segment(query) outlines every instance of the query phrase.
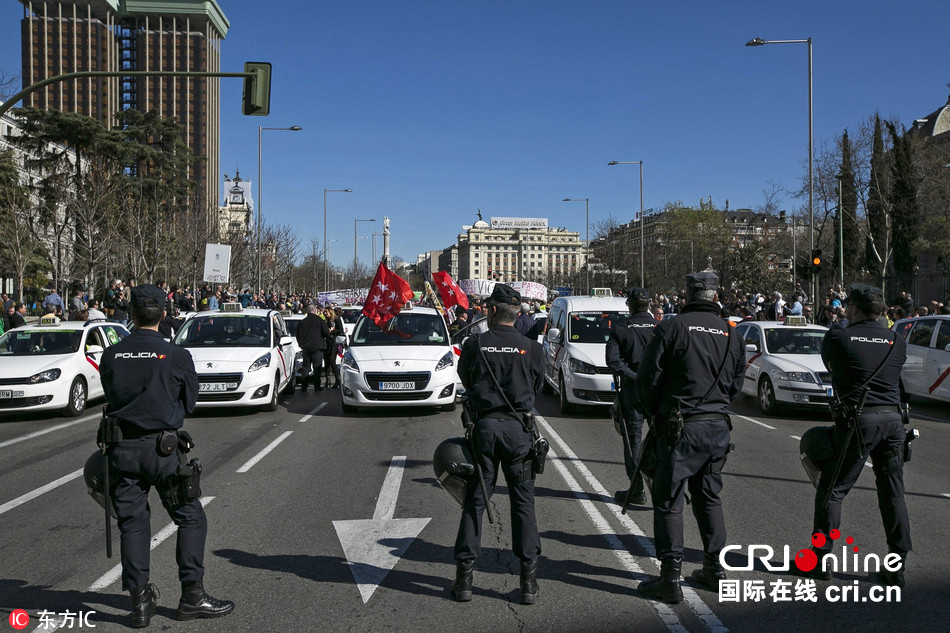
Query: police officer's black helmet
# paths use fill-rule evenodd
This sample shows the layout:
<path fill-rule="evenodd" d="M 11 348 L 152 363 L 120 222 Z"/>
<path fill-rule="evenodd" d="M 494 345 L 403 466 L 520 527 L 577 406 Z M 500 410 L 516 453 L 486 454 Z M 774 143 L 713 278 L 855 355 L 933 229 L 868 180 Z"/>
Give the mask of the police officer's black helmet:
<path fill-rule="evenodd" d="M 461 505 L 464 503 L 466 483 L 474 472 L 474 461 L 466 438 L 456 437 L 443 441 L 436 447 L 433 457 L 433 468 L 436 476 L 442 487 Z"/>
<path fill-rule="evenodd" d="M 105 508 L 105 463 L 106 457 L 100 450 L 96 450 L 86 461 L 83 470 L 83 474 L 89 495 L 98 503 L 100 507 Z M 116 518 L 115 509 L 110 507 L 110 512 L 113 518 Z M 114 481 L 109 483 L 114 486 Z"/>
<path fill-rule="evenodd" d="M 811 428 L 803 434 L 800 443 L 800 455 L 803 467 L 813 485 L 817 488 L 821 473 L 821 469 L 834 459 L 835 455 L 832 441 L 833 427 L 829 426 L 817 426 Z"/>

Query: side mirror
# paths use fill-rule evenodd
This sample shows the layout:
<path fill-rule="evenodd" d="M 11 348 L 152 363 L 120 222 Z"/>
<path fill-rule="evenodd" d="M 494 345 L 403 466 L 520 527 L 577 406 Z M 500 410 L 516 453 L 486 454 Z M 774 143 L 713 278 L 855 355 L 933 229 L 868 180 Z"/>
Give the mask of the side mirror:
<path fill-rule="evenodd" d="M 560 329 L 551 326 L 548 330 L 546 337 L 549 342 L 557 342 L 560 338 L 561 333 Z"/>
<path fill-rule="evenodd" d="M 758 346 L 755 344 L 751 343 L 747 343 L 745 346 L 745 351 L 748 352 L 758 352 Z"/>
<path fill-rule="evenodd" d="M 283 336 L 279 338 L 279 343 L 281 346 L 290 345 L 294 342 L 294 341 L 293 337 L 289 336 Z"/>
<path fill-rule="evenodd" d="M 100 353 L 104 352 L 104 348 L 99 345 L 88 345 L 86 348 L 86 354 L 91 355 Z"/>
<path fill-rule="evenodd" d="M 950 344 L 948 344 L 944 346 L 944 351 L 946 351 L 950 352 Z"/>

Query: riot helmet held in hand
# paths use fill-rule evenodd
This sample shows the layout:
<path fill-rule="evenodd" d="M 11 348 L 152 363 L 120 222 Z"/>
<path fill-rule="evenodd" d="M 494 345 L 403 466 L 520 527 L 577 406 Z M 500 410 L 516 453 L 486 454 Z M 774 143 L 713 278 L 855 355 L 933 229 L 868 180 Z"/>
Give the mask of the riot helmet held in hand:
<path fill-rule="evenodd" d="M 448 438 L 439 444 L 435 450 L 433 457 L 433 466 L 436 477 L 443 488 L 461 505 L 464 503 L 466 484 L 475 471 L 474 462 L 467 440 L 463 437 Z"/>

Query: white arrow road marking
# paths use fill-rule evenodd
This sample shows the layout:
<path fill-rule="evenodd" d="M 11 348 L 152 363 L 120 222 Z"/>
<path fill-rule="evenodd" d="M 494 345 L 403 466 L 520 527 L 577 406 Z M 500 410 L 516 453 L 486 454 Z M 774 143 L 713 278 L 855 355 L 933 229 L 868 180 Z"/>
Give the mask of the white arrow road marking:
<path fill-rule="evenodd" d="M 352 573 L 365 605 L 379 585 L 393 568 L 431 518 L 394 519 L 396 503 L 406 462 L 406 456 L 394 456 L 382 486 L 372 519 L 332 521 Z"/>

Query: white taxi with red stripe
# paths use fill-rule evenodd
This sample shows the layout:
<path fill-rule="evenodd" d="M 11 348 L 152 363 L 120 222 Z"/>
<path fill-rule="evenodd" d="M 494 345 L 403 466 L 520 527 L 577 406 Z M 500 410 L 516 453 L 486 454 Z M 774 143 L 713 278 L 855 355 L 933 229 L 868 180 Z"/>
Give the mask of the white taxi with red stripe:
<path fill-rule="evenodd" d="M 746 357 L 745 376 L 742 393 L 756 398 L 762 411 L 767 414 L 774 414 L 784 405 L 818 406 L 826 407 L 833 393 L 830 373 L 825 367 L 821 358 L 821 346 L 827 328 L 806 323 L 803 317 L 789 316 L 785 322 L 763 321 L 743 321 L 736 326 L 736 331 L 743 337 Z"/>
<path fill-rule="evenodd" d="M 893 329 L 905 337 L 907 344 L 907 359 L 902 369 L 901 380 L 904 392 L 909 395 L 935 399 L 950 403 L 950 315 L 934 315 L 898 320 Z"/>
<path fill-rule="evenodd" d="M 280 391 L 293 392 L 295 370 L 301 359 L 301 351 L 295 340 L 290 334 L 281 314 L 277 310 L 261 309 L 243 309 L 239 303 L 224 303 L 219 310 L 192 313 L 183 323 L 174 340 L 175 344 L 187 348 L 192 355 L 199 381 L 198 407 L 239 407 L 260 406 L 273 412 L 278 406 L 278 399 Z"/>
<path fill-rule="evenodd" d="M 128 335 L 128 331 L 120 324 L 103 320 L 85 321 L 61 321 L 54 316 L 45 316 L 37 324 L 24 326 L 11 330 L 0 337 L 0 411 L 62 410 L 65 415 L 76 416 L 83 414 L 89 400 L 104 396 L 99 370 L 99 364 L 104 350 Z"/>

